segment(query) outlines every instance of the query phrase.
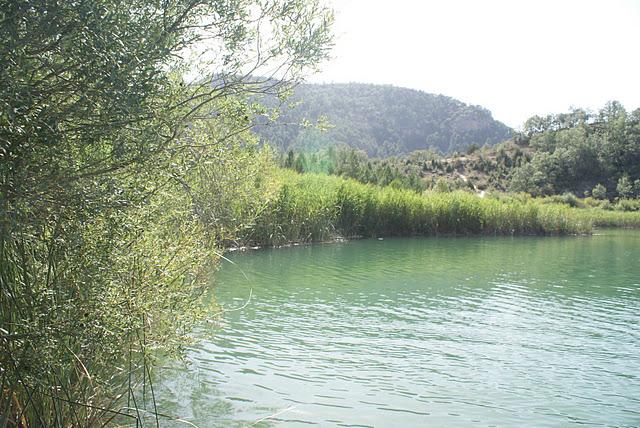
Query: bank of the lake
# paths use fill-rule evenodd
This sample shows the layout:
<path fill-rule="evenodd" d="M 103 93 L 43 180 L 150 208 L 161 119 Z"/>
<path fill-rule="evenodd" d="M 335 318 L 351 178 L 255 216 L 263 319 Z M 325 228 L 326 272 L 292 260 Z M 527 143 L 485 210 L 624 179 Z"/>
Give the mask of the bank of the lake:
<path fill-rule="evenodd" d="M 177 363 L 160 372 L 154 383 L 159 406 L 164 413 L 176 415 L 201 427 L 243 427 L 275 414 L 256 426 L 400 426 L 407 427 L 440 426 L 634 426 L 640 419 L 640 336 L 636 327 L 640 322 L 640 232 L 631 230 L 601 230 L 591 236 L 535 237 L 401 238 L 357 241 L 230 254 L 216 277 L 212 295 L 224 309 L 241 309 L 222 313 L 218 323 L 204 325 L 195 333 L 199 343 L 187 351 L 186 364 Z"/>
<path fill-rule="evenodd" d="M 267 197 L 254 223 L 245 229 L 240 241 L 249 245 L 276 246 L 293 242 L 313 242 L 331 240 L 337 237 L 360 237 L 478 235 L 574 235 L 591 233 L 593 226 L 640 227 L 640 212 L 616 212 L 593 208 L 579 209 L 561 204 L 552 204 L 524 196 L 503 196 L 482 198 L 473 193 L 460 191 L 443 193 L 435 192 L 421 194 L 408 190 L 363 184 L 350 179 L 320 174 L 301 174 L 282 170 L 277 175 L 273 192 Z"/>

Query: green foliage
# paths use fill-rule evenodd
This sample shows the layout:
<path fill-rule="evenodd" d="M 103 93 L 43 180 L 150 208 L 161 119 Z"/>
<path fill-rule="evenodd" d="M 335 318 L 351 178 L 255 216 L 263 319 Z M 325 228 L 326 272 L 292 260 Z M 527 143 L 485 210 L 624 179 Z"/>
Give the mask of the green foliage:
<path fill-rule="evenodd" d="M 640 212 L 634 211 L 636 212 L 614 211 L 605 209 L 593 208 L 588 209 L 577 210 L 577 215 L 581 216 L 586 221 L 590 221 L 596 227 L 611 227 L 634 228 L 640 228 Z"/>
<path fill-rule="evenodd" d="M 584 208 L 585 204 L 578 198 L 573 194 L 569 192 L 565 192 L 564 194 L 560 195 L 555 195 L 546 197 L 540 199 L 540 202 L 547 204 L 549 203 L 554 204 L 564 204 L 576 208 Z"/>
<path fill-rule="evenodd" d="M 596 185 L 596 198 L 612 198 L 617 195 L 623 198 L 637 197 L 640 193 L 640 109 L 629 115 L 618 102 L 610 102 L 597 114 L 589 114 L 582 110 L 575 110 L 570 113 L 531 118 L 526 124 L 524 132 L 512 140 L 492 146 L 480 146 L 471 140 L 465 155 L 440 156 L 434 151 L 419 150 L 399 156 L 394 155 L 416 148 L 413 146 L 396 151 L 385 151 L 386 143 L 376 142 L 375 151 L 363 143 L 365 137 L 353 135 L 362 149 L 354 149 L 349 139 L 339 139 L 326 134 L 324 143 L 317 143 L 321 135 L 317 129 L 313 129 L 314 143 L 310 145 L 291 143 L 290 154 L 297 153 L 297 157 L 305 156 L 305 163 L 298 163 L 296 170 L 300 172 L 321 172 L 353 178 L 361 182 L 415 190 L 419 192 L 432 187 L 455 189 L 467 187 L 478 192 L 487 189 L 502 191 L 525 192 L 541 197 L 568 193 L 588 195 Z M 364 91 L 370 95 L 379 89 L 365 85 L 345 85 L 336 97 L 352 92 Z M 339 121 L 345 121 L 343 128 L 362 125 L 363 117 L 339 114 Z M 304 89 L 314 96 L 337 88 L 322 86 Z M 334 104 L 328 101 L 323 105 L 321 100 L 312 104 L 330 110 Z M 607 195 L 602 194 L 597 184 L 614 191 Z M 271 135 L 269 129 L 263 129 L 263 136 L 273 136 L 277 142 L 280 135 Z M 321 149 L 317 149 L 338 142 L 344 144 Z M 371 157 L 372 153 L 386 156 L 382 158 Z M 285 162 L 282 158 L 280 166 L 292 167 Z M 390 123 L 381 117 L 379 123 Z M 410 136 L 405 136 L 403 141 L 410 141 Z M 331 132 L 339 132 L 336 125 Z M 344 108 L 342 102 L 335 108 Z"/>
<path fill-rule="evenodd" d="M 296 159 L 293 164 L 293 169 L 301 173 L 308 169 L 307 164 L 305 157 L 306 156 L 302 153 L 296 157 Z"/>
<path fill-rule="evenodd" d="M 511 177 L 509 190 L 516 192 L 526 192 L 534 196 L 538 196 L 547 193 L 547 188 L 546 184 L 547 178 L 544 172 L 539 171 L 532 163 L 528 163 L 513 171 Z"/>
<path fill-rule="evenodd" d="M 613 205 L 612 209 L 619 211 L 631 212 L 634 211 L 640 211 L 640 200 L 636 199 L 621 199 L 614 205 Z"/>
<path fill-rule="evenodd" d="M 355 179 L 363 183 L 377 184 L 382 186 L 391 185 L 397 188 L 410 189 L 420 192 L 427 188 L 427 184 L 421 180 L 421 164 L 397 158 L 377 159 L 371 159 L 364 152 L 343 146 L 331 147 L 327 149 L 305 154 L 304 152 L 296 153 L 291 149 L 286 156 L 280 155 L 279 165 L 285 168 L 289 168 L 301 173 L 307 172 L 332 174 Z"/>
<path fill-rule="evenodd" d="M 258 132 L 263 140 L 283 151 L 293 148 L 298 151 L 317 151 L 332 145 L 346 145 L 372 156 L 390 156 L 407 154 L 416 150 L 432 149 L 448 153 L 465 149 L 472 145 L 496 144 L 509 138 L 511 131 L 508 127 L 492 118 L 490 112 L 478 106 L 472 106 L 442 95 L 434 95 L 414 90 L 389 86 L 358 84 L 332 84 L 318 85 L 304 84 L 295 89 L 290 109 L 285 110 L 279 120 L 274 124 L 258 126 Z M 324 131 L 308 124 L 318 124 Z"/>
<path fill-rule="evenodd" d="M 568 191 L 580 194 L 590 190 L 597 182 L 609 189 L 617 189 L 620 197 L 630 197 L 634 194 L 632 182 L 640 178 L 640 114 L 636 111 L 629 115 L 619 102 L 610 102 L 602 108 L 597 115 L 590 115 L 579 109 L 567 114 L 553 115 L 545 118 L 535 117 L 528 120 L 521 139 L 526 141 L 535 151 L 531 162 L 516 167 L 512 174 L 511 188 L 520 191 L 528 191 L 534 194 L 546 195 L 560 193 Z M 600 194 L 596 198 L 604 197 Z"/>
<path fill-rule="evenodd" d="M 622 198 L 628 198 L 634 196 L 634 189 L 633 184 L 626 173 L 618 180 L 616 188 L 618 195 Z"/>
<path fill-rule="evenodd" d="M 545 117 L 535 116 L 532 117 L 527 120 L 524 125 L 523 133 L 528 137 L 550 131 L 558 131 L 560 130 L 574 128 L 587 123 L 589 119 L 587 112 L 581 109 L 575 109 L 570 112 L 554 115 L 549 115 Z"/>
<path fill-rule="evenodd" d="M 591 193 L 592 195 L 595 199 L 603 200 L 606 199 L 607 195 L 607 190 L 605 186 L 599 183 L 592 189 Z"/>
<path fill-rule="evenodd" d="M 363 184 L 350 179 L 313 174 L 300 174 L 282 171 L 280 190 L 270 199 L 256 222 L 256 227 L 245 236 L 246 241 L 258 245 L 281 245 L 290 242 L 306 242 L 329 239 L 338 236 L 354 237 L 397 236 L 467 234 L 525 234 L 561 234 L 590 232 L 591 220 L 565 205 L 538 203 L 530 199 L 484 199 L 467 192 L 431 192 L 423 195 L 407 190 Z"/>
<path fill-rule="evenodd" d="M 453 188 L 450 181 L 440 178 L 436 181 L 435 187 L 434 185 L 434 190 L 438 192 L 450 192 L 454 189 Z"/>
<path fill-rule="evenodd" d="M 0 413 L 9 425 L 36 426 L 103 426 L 120 417 L 123 424 L 135 421 L 138 404 L 154 411 L 149 372 L 156 354 L 178 352 L 185 345 L 191 324 L 202 315 L 199 299 L 217 257 L 216 248 L 248 228 L 261 208 L 259 195 L 268 195 L 268 155 L 255 149 L 255 140 L 246 133 L 256 116 L 269 113 L 255 102 L 260 95 L 282 94 L 302 73 L 326 56 L 332 16 L 318 1 L 206 1 L 176 0 L 164 2 L 103 0 L 70 2 L 44 2 L 36 0 L 0 0 L 0 211 Z M 275 83 L 266 72 L 275 69 L 287 70 Z M 144 384 L 142 402 L 135 402 L 139 383 Z M 270 52 L 257 61 L 256 52 Z"/>

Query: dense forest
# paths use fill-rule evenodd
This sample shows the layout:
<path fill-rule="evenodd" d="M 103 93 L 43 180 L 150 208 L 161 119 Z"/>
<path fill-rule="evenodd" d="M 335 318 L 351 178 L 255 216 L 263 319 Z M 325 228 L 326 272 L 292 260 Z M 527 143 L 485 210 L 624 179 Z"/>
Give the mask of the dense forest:
<path fill-rule="evenodd" d="M 493 119 L 489 111 L 479 106 L 468 105 L 452 98 L 394 86 L 350 83 L 352 84 L 304 84 L 297 87 L 289 100 L 284 104 L 281 116 L 274 122 L 256 127 L 256 131 L 262 140 L 282 150 L 317 150 L 331 145 L 342 144 L 364 151 L 371 156 L 385 156 L 406 154 L 416 150 L 430 149 L 445 153 L 465 150 L 471 145 L 492 145 L 506 140 L 513 133 L 507 126 Z"/>

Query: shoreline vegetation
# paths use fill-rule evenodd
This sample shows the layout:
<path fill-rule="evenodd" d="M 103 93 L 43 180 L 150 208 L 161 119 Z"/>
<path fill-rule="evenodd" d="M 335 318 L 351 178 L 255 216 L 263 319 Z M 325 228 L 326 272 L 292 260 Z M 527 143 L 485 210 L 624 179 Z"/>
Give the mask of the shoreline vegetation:
<path fill-rule="evenodd" d="M 536 151 L 496 150 L 475 148 L 475 158 L 437 159 L 428 152 L 377 163 L 348 150 L 308 156 L 281 153 L 282 165 L 308 174 L 277 168 L 277 159 L 254 133 L 256 125 L 277 119 L 292 89 L 329 57 L 333 42 L 333 12 L 324 0 L 212 1 L 175 0 L 167 2 L 134 1 L 38 2 L 27 0 L 5 2 L 1 9 L 0 86 L 0 426 L 47 427 L 140 426 L 144 413 L 158 421 L 169 416 L 156 406 L 151 377 L 159 356 L 182 356 L 195 326 L 213 316 L 204 297 L 223 250 L 230 244 L 269 246 L 355 237 L 471 235 L 561 235 L 590 233 L 594 226 L 640 227 L 640 178 L 640 108 L 629 115 L 618 103 L 610 104 L 594 119 L 580 112 L 528 121 L 526 143 Z M 456 187 L 489 191 L 510 180 L 518 186 L 501 188 L 543 196 L 584 189 L 603 205 L 618 197 L 629 212 L 610 212 L 597 208 L 572 208 L 561 199 L 536 199 L 524 194 L 489 193 L 485 198 Z M 448 100 L 470 125 L 476 117 L 491 118 L 487 111 Z M 399 113 L 402 133 L 387 133 L 398 126 L 379 128 L 383 135 L 412 135 L 418 118 Z M 430 139 L 462 150 L 465 136 L 452 131 Z M 302 120 L 308 147 L 324 124 L 319 116 L 315 127 Z M 439 129 L 454 117 L 434 110 L 432 124 Z M 350 131 L 345 141 L 362 142 L 364 133 Z M 401 90 L 415 99 L 432 99 Z"/>
<path fill-rule="evenodd" d="M 577 208 L 554 201 L 532 198 L 526 195 L 498 194 L 484 198 L 467 191 L 418 193 L 414 191 L 361 183 L 351 179 L 321 174 L 301 174 L 288 170 L 280 170 L 276 174 L 271 194 L 260 209 L 251 225 L 230 248 L 276 247 L 299 243 L 326 242 L 345 239 L 423 236 L 564 235 L 591 234 L 594 227 L 640 227 L 640 212 L 627 212 L 609 211 L 598 208 Z"/>
<path fill-rule="evenodd" d="M 192 328 L 213 314 L 204 298 L 222 246 L 263 199 L 262 180 L 273 163 L 258 149 L 256 137 L 250 132 L 254 118 L 276 117 L 278 109 L 263 106 L 262 98 L 284 99 L 291 89 L 330 55 L 333 13 L 323 0 L 215 1 L 172 0 L 168 2 L 130 1 L 39 2 L 27 0 L 3 2 L 0 8 L 0 83 L 0 339 L 0 427 L 70 427 L 145 426 L 143 414 L 154 420 L 147 425 L 159 426 L 169 410 L 157 408 L 151 379 L 159 357 L 179 357 L 190 343 Z"/>

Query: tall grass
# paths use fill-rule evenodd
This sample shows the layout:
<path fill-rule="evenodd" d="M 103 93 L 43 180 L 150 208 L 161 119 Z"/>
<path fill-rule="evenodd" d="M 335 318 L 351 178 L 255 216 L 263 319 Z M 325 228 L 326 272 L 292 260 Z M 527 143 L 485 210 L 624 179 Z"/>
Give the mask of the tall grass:
<path fill-rule="evenodd" d="M 298 174 L 288 171 L 281 171 L 280 188 L 271 199 L 267 201 L 253 229 L 245 237 L 246 241 L 260 245 L 279 245 L 289 242 L 306 242 L 330 239 L 337 236 L 350 237 L 361 237 L 455 235 L 519 235 L 572 234 L 590 233 L 592 225 L 592 219 L 566 206 L 540 203 L 533 201 L 483 199 L 472 193 L 464 192 L 418 194 L 412 191 L 370 185 L 339 177 L 313 174 Z"/>
<path fill-rule="evenodd" d="M 179 354 L 191 325 L 205 315 L 200 299 L 208 284 L 212 254 L 203 226 L 194 219 L 186 195 L 179 199 L 177 192 L 158 192 L 146 207 L 130 212 L 107 212 L 87 220 L 71 210 L 68 216 L 51 223 L 42 220 L 38 223 L 0 221 L 0 427 L 73 427 L 139 425 L 141 408 L 156 412 L 150 374 L 157 352 Z"/>
<path fill-rule="evenodd" d="M 640 228 L 640 212 L 636 211 L 629 212 L 627 211 L 614 211 L 597 208 L 586 208 L 582 210 L 578 210 L 580 215 L 588 221 L 591 221 L 595 227 L 608 227 L 631 228 Z"/>
<path fill-rule="evenodd" d="M 590 197 L 582 199 L 578 198 L 569 192 L 562 195 L 549 196 L 537 200 L 544 204 L 561 204 L 573 207 L 580 208 L 579 215 L 588 221 L 592 222 L 594 227 L 640 228 L 640 199 L 622 199 L 616 200 L 614 204 L 607 200 L 598 200 Z"/>

